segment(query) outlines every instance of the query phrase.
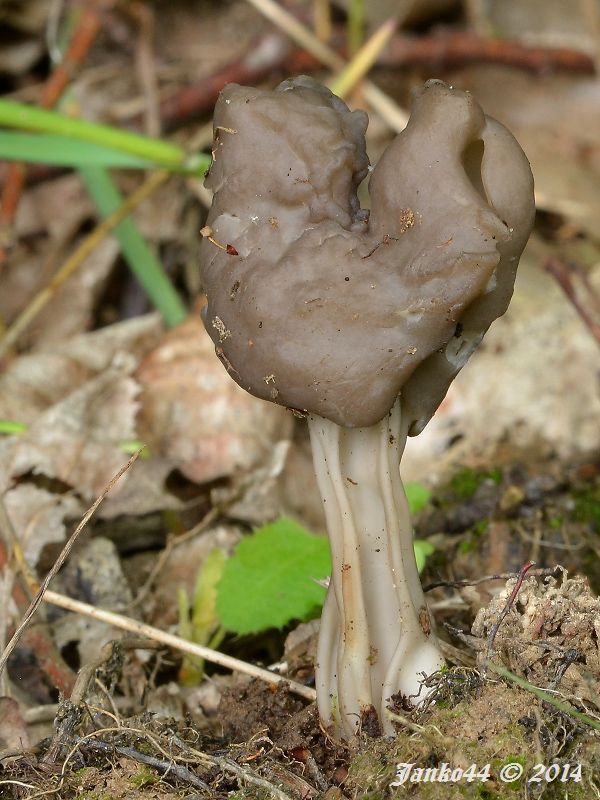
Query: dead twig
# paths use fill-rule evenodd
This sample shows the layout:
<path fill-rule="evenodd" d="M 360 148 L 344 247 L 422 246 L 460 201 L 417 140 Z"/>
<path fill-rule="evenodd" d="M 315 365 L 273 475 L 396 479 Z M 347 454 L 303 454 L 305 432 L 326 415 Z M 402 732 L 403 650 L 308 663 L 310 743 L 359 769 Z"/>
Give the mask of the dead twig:
<path fill-rule="evenodd" d="M 75 600 L 49 589 L 44 596 L 44 601 L 56 606 L 105 622 L 113 626 L 156 641 L 181 652 L 197 656 L 236 672 L 240 672 L 276 685 L 282 683 L 287 685 L 290 691 L 312 702 L 316 699 L 315 690 L 302 684 L 282 677 L 265 669 L 204 646 L 193 643 L 149 625 L 117 613 L 97 608 L 89 604 Z"/>
<path fill-rule="evenodd" d="M 141 451 L 137 451 L 111 480 L 97 499 L 84 515 L 78 526 L 69 538 L 51 569 L 42 583 L 35 597 L 30 604 L 20 624 L 0 657 L 0 676 L 2 673 L 8 660 L 43 600 L 49 584 L 56 575 L 69 555 L 75 543 L 100 504 L 122 476 L 126 473 L 137 459 Z"/>
<path fill-rule="evenodd" d="M 221 506 L 215 506 L 206 514 L 200 522 L 184 533 L 177 536 L 170 536 L 167 541 L 165 546 L 156 560 L 148 577 L 140 589 L 136 597 L 128 607 L 130 609 L 136 608 L 144 601 L 158 577 L 161 573 L 175 547 L 177 547 L 195 537 L 205 530 L 217 520 L 222 512 Z"/>
<path fill-rule="evenodd" d="M 112 662 L 111 672 L 118 664 L 119 668 L 123 657 L 123 651 L 138 649 L 156 649 L 161 646 L 158 642 L 145 638 L 133 638 L 111 641 L 105 644 L 96 658 L 91 661 L 80 669 L 76 682 L 70 697 L 71 702 L 75 705 L 82 705 L 84 701 L 90 684 L 96 672 L 99 668 Z"/>
<path fill-rule="evenodd" d="M 415 37 L 404 34 L 397 34 L 378 63 L 390 67 L 426 67 L 440 69 L 449 69 L 467 65 L 483 63 L 505 65 L 533 74 L 545 74 L 555 71 L 571 72 L 581 74 L 595 74 L 594 59 L 587 53 L 571 49 L 529 46 L 517 41 L 483 37 L 463 32 L 444 32 L 428 36 Z"/>
<path fill-rule="evenodd" d="M 137 0 L 128 4 L 126 11 L 137 22 L 139 29 L 138 39 L 135 50 L 135 62 L 137 75 L 145 101 L 144 116 L 144 130 L 147 135 L 157 137 L 161 135 L 161 122 L 158 98 L 158 88 L 154 52 L 155 15 L 151 7 Z"/>
<path fill-rule="evenodd" d="M 600 325 L 579 297 L 573 279 L 578 273 L 576 266 L 555 257 L 551 257 L 545 262 L 544 269 L 553 276 L 596 341 L 600 345 Z M 600 309 L 600 298 L 592 286 L 588 279 L 580 277 L 580 281 L 589 296 L 590 301 L 596 310 Z"/>
<path fill-rule="evenodd" d="M 70 697 L 59 704 L 55 720 L 55 732 L 51 743 L 43 759 L 45 763 L 54 763 L 67 742 L 72 742 L 77 727 L 83 719 L 85 697 L 97 670 L 104 665 L 110 673 L 120 672 L 123 660 L 123 651 L 137 649 L 155 649 L 160 646 L 157 642 L 147 639 L 134 638 L 107 642 L 102 648 L 98 656 L 85 665 L 79 672 Z"/>
<path fill-rule="evenodd" d="M 485 677 L 487 666 L 492 653 L 495 638 L 502 623 L 512 608 L 522 586 L 525 577 L 529 570 L 535 565 L 534 562 L 529 561 L 522 567 L 517 576 L 515 584 L 507 601 L 500 614 L 498 619 L 491 629 L 488 637 L 486 653 L 481 672 L 482 677 Z"/>
<path fill-rule="evenodd" d="M 509 572 L 489 575 L 476 579 L 464 579 L 456 581 L 439 581 L 430 583 L 423 587 L 423 592 L 428 592 L 436 588 L 444 587 L 445 588 L 459 588 L 469 586 L 474 586 L 494 580 L 506 580 L 518 577 L 519 573 Z M 543 568 L 530 571 L 530 576 L 541 577 L 553 576 L 558 571 L 563 570 L 559 565 L 551 568 Z"/>
<path fill-rule="evenodd" d="M 81 64 L 87 55 L 100 29 L 100 18 L 98 12 L 91 6 L 87 6 L 83 10 L 64 57 L 55 68 L 44 87 L 40 101 L 40 107 L 47 109 L 53 108 L 57 103 L 76 70 Z M 9 165 L 0 202 L 0 270 L 6 259 L 12 238 L 11 228 L 25 184 L 26 168 L 23 163 L 16 162 Z"/>
<path fill-rule="evenodd" d="M 320 40 L 294 16 L 284 9 L 274 0 L 246 0 L 256 9 L 294 41 L 325 65 L 336 73 L 347 66 L 347 62 L 336 51 Z M 398 132 L 405 128 L 409 115 L 394 101 L 369 80 L 364 79 L 361 85 L 364 98 L 392 129 Z"/>
<path fill-rule="evenodd" d="M 195 788 L 210 791 L 210 786 L 192 773 L 187 767 L 143 753 L 133 748 L 110 744 L 100 740 L 93 739 L 85 741 L 83 740 L 78 740 L 88 748 L 99 751 L 109 753 L 115 753 L 132 759 L 138 762 L 146 765 L 158 771 L 166 777 L 171 777 L 185 783 L 189 784 Z"/>

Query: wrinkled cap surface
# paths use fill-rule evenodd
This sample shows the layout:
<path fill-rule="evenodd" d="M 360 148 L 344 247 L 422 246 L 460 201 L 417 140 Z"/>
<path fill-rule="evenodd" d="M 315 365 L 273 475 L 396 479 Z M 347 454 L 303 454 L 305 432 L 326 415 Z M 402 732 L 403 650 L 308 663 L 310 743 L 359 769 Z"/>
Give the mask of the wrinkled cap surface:
<path fill-rule="evenodd" d="M 413 435 L 421 431 L 492 321 L 506 310 L 511 297 L 517 265 L 534 221 L 533 181 L 528 161 L 514 137 L 498 122 L 486 116 L 471 94 L 429 80 L 415 100 L 408 127 L 388 147 L 370 177 L 371 214 L 360 209 L 355 190 L 369 170 L 364 137 L 368 119 L 308 77 L 285 81 L 273 91 L 227 85 L 215 108 L 213 161 L 206 184 L 215 191 L 201 250 L 203 280 L 208 299 L 205 321 L 220 358 L 236 382 L 256 396 L 325 417 L 345 427 L 368 427 L 384 417 L 400 392 Z"/>

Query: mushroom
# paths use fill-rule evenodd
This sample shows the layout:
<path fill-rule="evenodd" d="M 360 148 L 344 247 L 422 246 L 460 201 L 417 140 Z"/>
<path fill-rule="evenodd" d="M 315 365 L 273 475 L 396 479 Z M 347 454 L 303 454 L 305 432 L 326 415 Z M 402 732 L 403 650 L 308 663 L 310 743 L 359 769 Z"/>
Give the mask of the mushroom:
<path fill-rule="evenodd" d="M 513 136 L 499 123 L 485 115 L 471 94 L 429 80 L 417 96 L 408 126 L 388 147 L 370 177 L 371 213 L 360 208 L 356 190 L 369 171 L 364 138 L 368 120 L 364 111 L 350 111 L 344 102 L 313 80 L 304 76 L 285 81 L 274 90 L 227 85 L 215 108 L 213 161 L 206 184 L 215 191 L 201 249 L 203 280 L 208 299 L 204 321 L 230 377 L 250 393 L 303 412 L 308 418 L 316 474 L 325 510 L 332 555 L 332 576 L 321 620 L 316 669 L 318 707 L 323 722 L 341 735 L 392 730 L 385 708 L 398 692 L 416 704 L 423 699 L 422 679 L 442 667 L 443 660 L 423 595 L 414 555 L 411 521 L 398 469 L 407 435 L 419 434 L 438 407 L 452 381 L 495 318 L 504 313 L 511 297 L 517 264 L 534 221 L 533 183 L 529 163 Z"/>

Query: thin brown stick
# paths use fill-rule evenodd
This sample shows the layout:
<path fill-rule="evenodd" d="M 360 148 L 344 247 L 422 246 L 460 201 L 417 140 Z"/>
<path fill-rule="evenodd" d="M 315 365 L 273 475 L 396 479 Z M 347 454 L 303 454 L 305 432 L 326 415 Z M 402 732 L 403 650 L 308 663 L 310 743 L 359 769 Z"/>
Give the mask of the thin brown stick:
<path fill-rule="evenodd" d="M 529 561 L 521 568 L 518 574 L 517 579 L 509 597 L 499 616 L 498 620 L 493 625 L 488 636 L 486 654 L 481 674 L 484 678 L 486 670 L 493 649 L 493 645 L 500 626 L 512 608 L 524 581 L 525 577 L 528 572 L 536 563 Z"/>
<path fill-rule="evenodd" d="M 143 650 L 154 650 L 161 646 L 159 643 L 151 639 L 143 638 L 130 638 L 132 639 L 113 640 L 105 644 L 96 658 L 85 664 L 79 671 L 76 682 L 71 693 L 70 700 L 73 705 L 81 705 L 84 701 L 91 682 L 94 677 L 96 671 L 114 657 L 117 651 L 140 649 Z"/>
<path fill-rule="evenodd" d="M 100 17 L 93 7 L 87 6 L 83 10 L 77 26 L 64 57 L 54 70 L 44 87 L 40 101 L 40 107 L 48 109 L 53 108 L 57 103 L 76 70 L 86 57 L 100 29 Z M 16 162 L 9 165 L 0 205 L 0 269 L 6 259 L 12 236 L 11 228 L 25 184 L 26 168 L 23 163 Z"/>
<path fill-rule="evenodd" d="M 440 71 L 475 63 L 499 64 L 537 75 L 553 72 L 569 72 L 577 74 L 595 74 L 594 60 L 589 54 L 564 48 L 530 47 L 516 41 L 482 38 L 469 33 L 446 31 L 435 35 L 416 37 L 397 32 L 377 61 L 378 65 L 398 70 L 414 67 Z M 307 73 L 318 69 L 321 63 L 318 58 L 300 47 L 294 47 L 281 34 L 272 32 L 253 41 L 245 54 L 214 73 L 182 88 L 161 100 L 160 113 L 164 130 L 171 131 L 210 111 L 224 85 L 230 82 L 251 85 L 263 80 L 274 71 L 290 74 Z M 340 60 L 344 57 L 344 32 L 338 29 L 329 44 Z M 139 128 L 144 123 L 141 116 L 134 120 Z"/>
<path fill-rule="evenodd" d="M 62 702 L 58 709 L 53 738 L 43 759 L 45 763 L 54 763 L 66 742 L 71 741 L 77 727 L 81 723 L 85 697 L 97 670 L 102 666 L 117 659 L 119 664 L 123 650 L 142 649 L 156 649 L 159 644 L 149 639 L 133 638 L 108 642 L 102 648 L 98 656 L 86 664 L 81 668 L 69 699 Z"/>
<path fill-rule="evenodd" d="M 51 569 L 42 583 L 36 595 L 30 604 L 21 622 L 0 657 L 0 676 L 2 673 L 8 660 L 43 600 L 49 584 L 56 575 L 69 555 L 74 545 L 90 519 L 106 496 L 119 480 L 130 468 L 137 459 L 141 452 L 141 450 L 132 456 L 110 481 L 98 498 L 83 516 L 79 524 L 66 543 Z"/>
<path fill-rule="evenodd" d="M 553 276 L 596 341 L 600 345 L 600 324 L 595 319 L 578 297 L 572 278 L 573 271 L 569 264 L 558 258 L 552 257 L 546 261 L 544 268 L 547 272 Z M 600 302 L 594 292 L 592 292 L 593 300 L 594 304 L 600 304 Z M 589 282 L 587 286 L 591 288 Z"/>
<path fill-rule="evenodd" d="M 332 17 L 330 4 L 330 0 L 313 0 L 313 7 L 314 27 L 315 35 L 322 41 L 326 41 L 330 39 L 332 34 Z"/>
<path fill-rule="evenodd" d="M 40 668 L 47 677 L 52 686 L 58 689 L 60 693 L 69 696 L 75 681 L 75 676 L 73 672 L 63 659 L 46 625 L 42 623 L 31 626 L 24 633 L 24 639 L 28 647 L 35 656 Z M 7 513 L 4 503 L 0 497 L 0 568 L 9 569 L 11 565 L 11 556 L 20 546 L 17 537 Z M 24 573 L 21 565 L 12 588 L 12 597 L 20 613 L 24 614 L 28 606 L 31 602 L 37 586 L 30 572 Z M 3 641 L 1 649 L 5 646 Z"/>
<path fill-rule="evenodd" d="M 273 672 L 204 646 L 193 643 L 149 625 L 111 611 L 97 608 L 89 604 L 75 600 L 49 589 L 44 596 L 44 601 L 56 606 L 96 619 L 139 636 L 151 639 L 181 652 L 197 656 L 217 665 L 260 679 L 275 685 L 286 684 L 291 691 L 313 702 L 316 696 L 314 689 L 281 676 Z"/>
<path fill-rule="evenodd" d="M 155 16 L 151 7 L 137 0 L 127 5 L 127 11 L 136 21 L 139 27 L 138 39 L 135 50 L 135 63 L 137 75 L 145 100 L 144 117 L 144 131 L 148 136 L 158 137 L 161 133 L 161 123 L 158 99 L 158 91 L 153 44 L 155 29 Z"/>
<path fill-rule="evenodd" d="M 587 53 L 571 49 L 529 46 L 517 41 L 503 39 L 482 37 L 463 32 L 444 32 L 428 36 L 416 37 L 397 33 L 379 63 L 388 67 L 422 67 L 439 69 L 449 69 L 475 63 L 500 64 L 538 75 L 558 71 L 571 72 L 581 74 L 595 74 L 594 58 Z"/>
<path fill-rule="evenodd" d="M 169 178 L 169 172 L 161 170 L 153 173 L 138 189 L 129 196 L 121 206 L 103 220 L 76 249 L 53 277 L 47 286 L 37 293 L 30 303 L 19 315 L 0 341 L 0 359 L 4 356 L 16 342 L 23 332 L 54 296 L 56 292 L 101 242 L 144 200 Z"/>
<path fill-rule="evenodd" d="M 336 72 L 344 68 L 347 63 L 337 52 L 320 40 L 296 18 L 273 0 L 246 0 L 256 9 L 294 41 L 309 52 L 326 66 Z M 365 78 L 361 84 L 364 97 L 369 104 L 394 131 L 402 131 L 406 125 L 409 115 L 393 99 L 388 96 L 369 80 Z"/>
<path fill-rule="evenodd" d="M 423 587 L 423 592 L 428 592 L 436 588 L 444 587 L 445 588 L 459 588 L 469 586 L 475 586 L 487 582 L 495 580 L 506 580 L 518 577 L 519 573 L 512 572 L 502 573 L 489 575 L 476 579 L 464 579 L 456 581 L 439 581 L 428 584 Z M 537 577 L 553 576 L 557 571 L 563 569 L 558 566 L 551 568 L 542 568 L 530 571 L 530 575 Z"/>
<path fill-rule="evenodd" d="M 200 779 L 190 771 L 187 767 L 143 753 L 133 748 L 111 744 L 98 739 L 91 739 L 80 743 L 91 749 L 107 753 L 116 753 L 139 762 L 156 770 L 168 777 L 172 777 L 182 782 L 189 784 L 195 788 L 210 792 L 210 788 L 207 783 Z"/>
<path fill-rule="evenodd" d="M 56 66 L 45 85 L 40 101 L 40 106 L 44 108 L 50 108 L 54 107 L 73 77 L 75 72 L 81 65 L 88 54 L 101 28 L 101 18 L 96 8 L 88 4 L 83 9 L 65 55 Z"/>

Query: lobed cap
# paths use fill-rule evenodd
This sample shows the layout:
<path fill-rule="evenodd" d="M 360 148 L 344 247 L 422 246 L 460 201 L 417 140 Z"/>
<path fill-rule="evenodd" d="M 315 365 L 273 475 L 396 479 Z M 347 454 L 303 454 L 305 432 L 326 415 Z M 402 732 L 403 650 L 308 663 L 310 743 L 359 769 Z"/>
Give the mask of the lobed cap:
<path fill-rule="evenodd" d="M 486 116 L 472 96 L 437 81 L 428 81 L 416 98 L 408 126 L 388 147 L 370 177 L 371 213 L 360 208 L 356 189 L 369 170 L 364 136 L 367 125 L 365 112 L 349 110 L 345 103 L 310 78 L 304 76 L 283 82 L 274 91 L 227 85 L 215 108 L 213 161 L 206 184 L 215 191 L 201 250 L 203 280 L 208 299 L 205 321 L 219 356 L 234 379 L 253 395 L 322 416 L 346 427 L 368 427 L 384 417 L 401 392 L 412 435 L 420 432 L 434 413 L 451 383 L 494 319 L 505 312 L 512 294 L 517 264 L 534 222 L 533 181 L 528 161 L 514 137 L 498 122 Z"/>

